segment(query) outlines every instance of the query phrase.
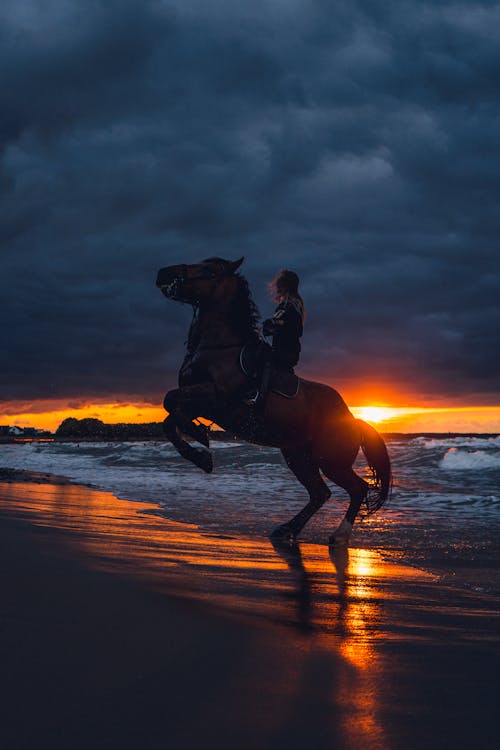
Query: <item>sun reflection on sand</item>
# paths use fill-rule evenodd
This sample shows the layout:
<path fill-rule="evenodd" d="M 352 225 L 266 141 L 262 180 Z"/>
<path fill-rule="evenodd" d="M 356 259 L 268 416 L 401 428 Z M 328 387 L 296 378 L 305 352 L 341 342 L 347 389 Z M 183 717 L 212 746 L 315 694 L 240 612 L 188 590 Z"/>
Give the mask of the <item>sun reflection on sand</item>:
<path fill-rule="evenodd" d="M 112 494 L 69 485 L 46 485 L 12 484 L 10 510 L 14 517 L 26 517 L 33 523 L 67 532 L 62 541 L 81 549 L 90 565 L 139 577 L 160 591 L 202 600 L 240 615 L 294 628 L 298 634 L 297 653 L 287 676 L 286 690 L 292 701 L 310 664 L 312 648 L 334 652 L 341 657 L 340 666 L 331 679 L 331 704 L 344 706 L 343 732 L 348 746 L 386 747 L 378 700 L 384 668 L 384 657 L 378 646 L 379 637 L 387 635 L 387 624 L 384 620 L 384 581 L 397 575 L 411 581 L 428 575 L 397 564 L 387 564 L 377 553 L 366 550 L 330 550 L 326 547 L 310 544 L 295 545 L 272 543 L 266 539 L 223 536 L 201 531 L 195 526 L 167 521 L 156 514 L 157 506 L 117 500 Z"/>
<path fill-rule="evenodd" d="M 73 485 L 16 483 L 0 485 L 1 515 L 7 521 L 24 522 L 37 561 L 44 560 L 44 545 L 50 562 L 46 571 L 62 571 L 64 590 L 73 592 L 76 601 L 86 602 L 83 588 L 91 580 L 107 583 L 103 591 L 119 591 L 126 577 L 140 579 L 141 586 L 125 586 L 125 595 L 138 591 L 134 612 L 145 623 L 148 643 L 150 622 L 143 613 L 144 601 L 155 614 L 163 610 L 166 642 L 177 660 L 178 643 L 183 641 L 189 676 L 208 666 L 196 722 L 210 721 L 218 710 L 225 710 L 239 727 L 243 720 L 260 727 L 278 748 L 284 735 L 307 745 L 311 727 L 320 726 L 325 746 L 372 750 L 398 750 L 408 744 L 400 733 L 402 720 L 409 729 L 412 748 L 426 745 L 419 734 L 422 696 L 438 680 L 439 691 L 449 689 L 448 675 L 465 643 L 476 645 L 468 656 L 480 681 L 485 674 L 485 661 L 477 665 L 477 657 L 497 641 L 498 600 L 491 596 L 478 603 L 477 592 L 446 591 L 437 577 L 366 549 L 336 549 L 314 544 L 282 544 L 262 538 L 212 534 L 193 525 L 171 522 L 157 515 L 157 505 L 120 501 L 111 494 Z M 172 658 L 168 658 L 159 674 L 155 651 L 152 655 L 153 696 L 160 706 L 170 687 Z M 219 669 L 220 633 L 228 633 L 228 663 L 215 690 L 213 676 Z M 444 649 L 453 657 L 435 664 L 422 664 L 428 653 L 442 654 Z M 458 664 L 454 700 L 462 695 L 462 673 Z M 117 614 L 118 626 L 132 613 L 126 607 Z M 171 596 L 203 601 L 207 606 L 177 601 Z M 259 709 L 246 716 L 248 695 Z M 241 654 L 239 633 L 250 633 Z M 457 714 L 454 705 L 452 713 L 445 714 L 441 727 Z M 140 698 L 143 682 L 130 683 Z M 189 660 L 195 645 L 199 660 L 193 665 Z M 192 689 L 190 680 L 185 689 L 188 707 Z M 106 571 L 107 575 L 89 574 L 84 568 Z M 190 626 L 194 616 L 197 626 L 194 638 Z M 491 714 L 488 703 L 480 720 Z M 468 687 L 477 684 L 474 670 Z M 468 696 L 460 706 L 469 711 Z M 112 676 L 116 680 L 116 665 L 111 664 Z M 144 669 L 141 655 L 136 669 Z M 165 637 L 162 623 L 159 638 Z"/>
<path fill-rule="evenodd" d="M 378 602 L 383 598 L 381 583 L 392 575 L 412 581 L 430 575 L 392 561 L 390 566 L 374 551 L 354 549 L 349 551 L 349 559 L 330 558 L 327 547 L 313 544 L 278 545 L 260 537 L 234 537 L 200 531 L 197 526 L 170 521 L 157 515 L 157 505 L 119 500 L 110 493 L 84 489 L 76 485 L 31 484 L 11 484 L 16 512 L 29 514 L 31 522 L 69 531 L 68 541 L 84 548 L 90 562 L 95 565 L 126 567 L 137 575 L 150 575 L 155 570 L 154 584 L 172 587 L 178 580 L 188 595 L 222 597 L 240 611 L 274 611 L 277 618 L 290 622 L 299 599 L 310 597 L 310 588 L 314 589 L 315 607 L 308 624 L 320 632 L 338 632 L 340 623 L 344 628 L 348 611 L 349 631 L 362 641 L 361 616 L 371 601 Z M 372 628 L 381 617 L 373 609 L 369 611 Z M 282 591 L 288 592 L 286 597 L 279 596 Z"/>
<path fill-rule="evenodd" d="M 350 549 L 348 559 L 340 560 L 339 556 L 329 556 L 327 547 L 313 544 L 273 545 L 267 539 L 218 535 L 199 530 L 197 526 L 169 521 L 157 515 L 157 505 L 118 500 L 110 493 L 84 489 L 75 485 L 30 484 L 11 484 L 17 514 L 29 513 L 31 523 L 69 531 L 68 542 L 83 547 L 92 565 L 125 568 L 139 576 L 153 576 L 155 584 L 170 588 L 178 586 L 188 595 L 223 600 L 239 611 L 255 613 L 272 612 L 275 619 L 291 622 L 295 620 L 293 609 L 303 611 L 303 600 L 310 598 L 313 588 L 315 603 L 314 612 L 309 613 L 308 626 L 322 633 L 348 633 L 358 641 L 366 640 L 368 631 L 362 623 L 369 622 L 371 641 L 375 636 L 374 627 L 381 617 L 376 605 L 384 598 L 380 586 L 384 579 L 394 575 L 414 580 L 430 574 L 391 562 L 390 566 L 374 551 Z"/>
<path fill-rule="evenodd" d="M 368 550 L 358 549 L 348 556 L 347 552 L 332 552 L 332 559 L 339 575 L 339 570 L 342 564 L 345 570 L 339 576 L 341 595 L 345 604 L 341 614 L 343 630 L 338 646 L 339 652 L 353 669 L 345 669 L 345 674 L 337 697 L 345 707 L 343 723 L 343 731 L 352 746 L 377 747 L 388 747 L 380 718 L 377 685 L 382 673 L 381 656 L 377 650 L 374 636 L 373 623 L 379 619 L 380 615 L 377 611 L 377 604 L 371 601 L 377 597 L 377 591 L 372 591 L 371 580 L 376 574 L 376 559 Z M 344 555 L 340 566 L 337 561 Z"/>

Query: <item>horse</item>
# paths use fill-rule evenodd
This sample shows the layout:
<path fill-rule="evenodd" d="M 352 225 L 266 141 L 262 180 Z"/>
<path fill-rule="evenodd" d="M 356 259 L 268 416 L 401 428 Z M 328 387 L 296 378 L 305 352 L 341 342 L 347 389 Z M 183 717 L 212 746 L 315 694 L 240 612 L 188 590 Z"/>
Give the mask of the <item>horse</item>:
<path fill-rule="evenodd" d="M 293 544 L 306 524 L 331 496 L 325 477 L 348 493 L 350 502 L 344 517 L 329 538 L 330 546 L 347 546 L 356 517 L 364 502 L 368 514 L 380 510 L 389 495 L 391 487 L 391 462 L 383 439 L 372 426 L 354 417 L 338 392 L 326 384 L 300 379 L 297 395 L 290 399 L 271 390 L 257 414 L 244 398 L 250 387 L 249 379 L 242 369 L 240 357 L 243 347 L 259 342 L 259 314 L 245 278 L 238 271 L 244 258 L 234 261 L 213 257 L 197 263 L 166 266 L 158 272 L 156 285 L 169 300 L 192 305 L 194 312 L 187 343 L 187 352 L 179 372 L 179 387 L 168 392 L 163 401 L 167 414 L 163 431 L 181 455 L 209 474 L 213 469 L 208 430 L 198 419 L 215 423 L 238 439 L 261 445 L 279 448 L 289 469 L 309 493 L 309 502 L 291 520 L 278 526 L 271 534 L 272 539 Z M 352 468 L 361 447 L 373 475 L 370 482 L 357 475 Z M 195 447 L 188 440 L 189 436 L 204 447 Z"/>

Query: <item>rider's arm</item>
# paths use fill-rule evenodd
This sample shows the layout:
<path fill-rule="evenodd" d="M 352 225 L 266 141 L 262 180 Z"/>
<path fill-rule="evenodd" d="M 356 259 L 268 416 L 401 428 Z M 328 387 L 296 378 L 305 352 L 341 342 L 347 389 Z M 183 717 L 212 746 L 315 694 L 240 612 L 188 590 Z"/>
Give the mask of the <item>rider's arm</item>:
<path fill-rule="evenodd" d="M 263 328 L 263 332 L 264 336 L 274 336 L 277 331 L 280 328 L 285 325 L 286 319 L 287 307 L 282 303 L 280 303 L 277 308 L 272 317 L 264 321 Z"/>
<path fill-rule="evenodd" d="M 264 321 L 262 330 L 264 336 L 271 336 L 275 335 L 278 326 L 284 326 L 284 319 L 275 320 L 274 318 L 269 318 Z"/>

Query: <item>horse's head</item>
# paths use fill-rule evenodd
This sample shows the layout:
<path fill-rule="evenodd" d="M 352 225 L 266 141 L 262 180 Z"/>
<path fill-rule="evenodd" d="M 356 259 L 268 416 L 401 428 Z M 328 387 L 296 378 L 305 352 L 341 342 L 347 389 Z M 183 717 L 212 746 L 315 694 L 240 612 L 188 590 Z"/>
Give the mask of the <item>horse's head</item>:
<path fill-rule="evenodd" d="M 221 287 L 227 284 L 228 280 L 232 277 L 243 262 L 244 258 L 234 261 L 230 261 L 219 258 L 209 258 L 197 264 L 183 264 L 170 266 L 160 269 L 157 276 L 156 285 L 168 299 L 193 304 L 198 304 L 210 299 L 216 298 L 221 291 Z"/>

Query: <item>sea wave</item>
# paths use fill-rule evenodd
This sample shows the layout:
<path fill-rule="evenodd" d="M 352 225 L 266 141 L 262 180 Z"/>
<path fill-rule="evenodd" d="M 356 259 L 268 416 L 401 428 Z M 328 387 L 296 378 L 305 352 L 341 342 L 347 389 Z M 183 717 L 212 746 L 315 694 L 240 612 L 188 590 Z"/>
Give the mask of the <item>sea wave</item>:
<path fill-rule="evenodd" d="M 439 468 L 449 471 L 473 470 L 496 469 L 500 469 L 500 453 L 492 453 L 480 450 L 474 451 L 463 450 L 456 447 L 450 447 L 439 464 Z"/>
<path fill-rule="evenodd" d="M 307 500 L 307 492 L 288 469 L 278 449 L 218 441 L 213 444 L 215 472 L 208 476 L 180 457 L 172 446 L 162 440 L 130 443 L 108 442 L 4 444 L 0 448 L 0 465 L 11 468 L 54 473 L 107 490 L 124 499 L 157 503 L 167 517 L 221 530 L 266 534 L 273 525 L 282 522 L 299 510 Z M 500 439 L 473 439 L 469 435 L 456 438 L 413 441 L 388 442 L 394 473 L 394 491 L 381 516 L 385 536 L 387 524 L 410 524 L 417 537 L 416 522 L 423 524 L 432 519 L 438 524 L 445 517 L 470 523 L 471 518 L 481 522 L 480 531 L 500 522 L 498 494 L 500 463 Z M 306 538 L 317 541 L 324 538 L 325 526 L 336 523 L 348 500 L 347 493 L 331 483 L 332 499 L 305 530 Z M 355 469 L 360 476 L 365 476 L 366 462 L 360 452 Z"/>
<path fill-rule="evenodd" d="M 482 438 L 464 435 L 465 436 L 456 436 L 448 438 L 428 438 L 420 436 L 413 439 L 411 443 L 422 448 L 429 449 L 459 447 L 464 448 L 489 449 L 500 448 L 500 435 Z"/>

